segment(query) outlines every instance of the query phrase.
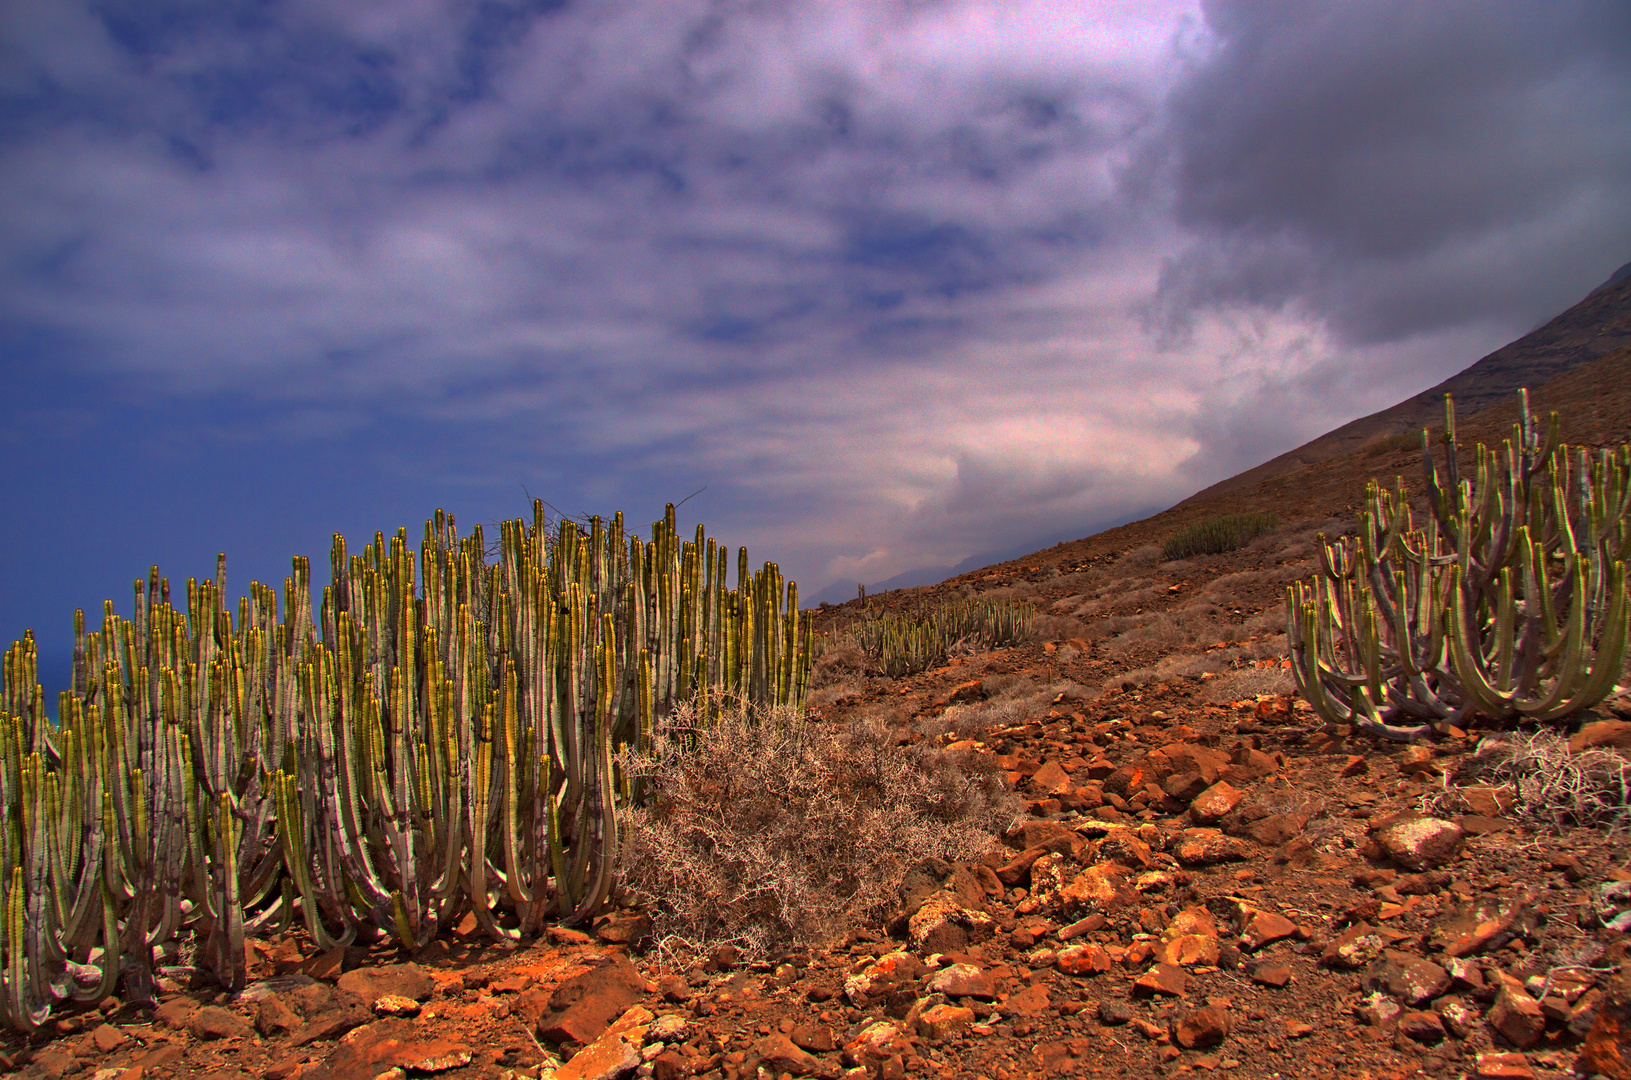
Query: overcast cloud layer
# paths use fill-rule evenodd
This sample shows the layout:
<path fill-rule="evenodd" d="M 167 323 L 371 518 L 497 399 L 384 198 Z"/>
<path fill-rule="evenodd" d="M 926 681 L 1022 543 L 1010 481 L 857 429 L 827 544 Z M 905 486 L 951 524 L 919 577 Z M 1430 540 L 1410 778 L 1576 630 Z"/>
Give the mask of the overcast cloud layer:
<path fill-rule="evenodd" d="M 3 408 L 13 466 L 0 593 L 0 633 L 50 633 L 153 562 L 248 551 L 246 574 L 280 578 L 293 550 L 320 556 L 328 533 L 416 525 L 439 502 L 474 522 L 522 513 L 528 491 L 571 513 L 626 509 L 638 522 L 703 486 L 686 511 L 815 588 L 1074 535 L 1156 508 L 1447 376 L 1578 299 L 1631 256 L 1631 9 L 1623 1 L 1162 3 L 962 2 L 367 3 L 10 0 L 0 11 L 0 363 L 13 393 Z"/>

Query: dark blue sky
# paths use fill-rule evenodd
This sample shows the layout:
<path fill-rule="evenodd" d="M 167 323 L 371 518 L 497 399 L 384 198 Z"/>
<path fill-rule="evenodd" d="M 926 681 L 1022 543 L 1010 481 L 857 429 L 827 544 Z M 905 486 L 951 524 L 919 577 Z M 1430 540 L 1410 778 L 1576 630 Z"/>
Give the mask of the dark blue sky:
<path fill-rule="evenodd" d="M 521 514 L 536 494 L 570 515 L 622 509 L 637 523 L 701 488 L 683 512 L 797 577 L 806 591 L 1076 535 L 1153 508 L 1441 379 L 1576 300 L 1631 255 L 1631 8 L 1621 1 L 1161 3 L 962 2 L 378 3 L 14 0 L 0 7 L 0 431 L 5 449 L 0 639 L 36 628 L 58 686 L 74 607 L 129 606 L 129 582 L 154 562 L 175 578 L 208 574 L 224 549 L 235 594 L 253 577 L 280 583 L 294 552 L 322 559 L 335 529 L 358 542 L 446 507 L 467 523 Z"/>

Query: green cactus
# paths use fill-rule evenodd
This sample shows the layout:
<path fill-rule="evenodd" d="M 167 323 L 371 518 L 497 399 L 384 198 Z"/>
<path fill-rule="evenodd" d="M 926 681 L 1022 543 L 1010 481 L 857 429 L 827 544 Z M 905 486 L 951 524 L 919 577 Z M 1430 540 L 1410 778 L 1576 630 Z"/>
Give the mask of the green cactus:
<path fill-rule="evenodd" d="M 883 674 L 896 678 L 945 664 L 951 651 L 961 644 L 973 644 L 989 649 L 1015 644 L 1027 637 L 1035 610 L 1028 604 L 1016 601 L 971 600 L 959 598 L 913 614 L 876 616 L 860 622 L 848 632 L 854 641 Z M 808 663 L 792 676 L 800 687 L 808 686 Z"/>
<path fill-rule="evenodd" d="M 1327 723 L 1351 723 L 1373 734 L 1402 740 L 1465 723 L 1474 713 L 1502 720 L 1554 720 L 1596 703 L 1609 694 L 1625 660 L 1630 616 L 1624 559 L 1631 530 L 1631 445 L 1592 453 L 1562 445 L 1555 412 L 1542 433 L 1529 413 L 1527 392 L 1520 392 L 1520 419 L 1500 450 L 1476 446 L 1474 479 L 1460 477 L 1453 402 L 1445 395 L 1444 471 L 1435 463 L 1429 434 L 1421 432 L 1429 517 L 1425 529 L 1415 529 L 1402 480 L 1391 493 L 1371 482 L 1356 536 L 1320 542 L 1320 574 L 1287 590 L 1288 636 L 1298 688 Z"/>
<path fill-rule="evenodd" d="M 153 949 L 186 930 L 200 935 L 199 959 L 229 988 L 244 984 L 244 936 L 301 917 L 314 943 L 327 950 L 376 931 L 417 950 L 468 909 L 486 932 L 500 940 L 536 933 L 549 918 L 581 924 L 606 902 L 618 853 L 618 803 L 641 793 L 615 782 L 612 744 L 648 747 L 667 716 L 683 703 L 730 694 L 760 704 L 798 704 L 807 688 L 810 639 L 797 614 L 797 591 L 770 563 L 753 575 L 741 549 L 736 588 L 726 590 L 727 551 L 699 527 L 694 540 L 679 540 L 672 505 L 647 540 L 626 534 L 622 516 L 551 526 L 538 502 L 531 521 L 502 522 L 492 562 L 482 528 L 460 538 L 452 516 L 436 511 L 416 556 L 403 529 L 352 554 L 337 534 L 330 552 L 331 579 L 314 610 L 309 561 L 297 556 L 281 593 L 258 582 L 230 609 L 221 556 L 213 579 L 187 581 L 184 612 L 156 567 L 135 583 L 132 619 L 121 620 L 107 602 L 100 631 L 76 612 L 74 677 L 54 727 L 45 712 L 31 633 L 6 652 L 0 695 L 1 1010 L 15 1028 L 39 1025 L 57 1002 L 105 997 L 123 975 L 126 996 L 150 999 L 157 983 Z"/>

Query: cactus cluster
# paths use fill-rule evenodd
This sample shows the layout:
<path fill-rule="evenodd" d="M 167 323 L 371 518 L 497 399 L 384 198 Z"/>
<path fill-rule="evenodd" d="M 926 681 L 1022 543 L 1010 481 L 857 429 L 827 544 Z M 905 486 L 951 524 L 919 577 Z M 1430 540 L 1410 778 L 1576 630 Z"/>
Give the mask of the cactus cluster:
<path fill-rule="evenodd" d="M 1430 435 L 1421 433 L 1429 515 L 1424 529 L 1415 528 L 1402 480 L 1391 493 L 1372 481 L 1356 535 L 1319 543 L 1320 573 L 1287 589 L 1288 636 L 1298 688 L 1327 723 L 1351 723 L 1374 734 L 1403 740 L 1466 723 L 1473 714 L 1501 720 L 1549 721 L 1598 703 L 1612 691 L 1627 656 L 1628 604 L 1625 557 L 1631 545 L 1631 445 L 1593 452 L 1561 444 L 1557 413 L 1542 428 L 1530 414 L 1527 392 L 1520 392 L 1519 420 L 1500 449 L 1476 445 L 1472 478 L 1460 476 L 1453 401 L 1445 397 L 1444 471 L 1435 463 Z"/>
<path fill-rule="evenodd" d="M 880 615 L 861 621 L 849 631 L 854 641 L 877 669 L 892 678 L 923 671 L 944 664 L 953 649 L 966 643 L 987 649 L 1015 644 L 1027 636 L 1034 613 L 1032 606 L 1019 601 L 959 599 L 904 615 Z"/>
<path fill-rule="evenodd" d="M 4 1018 L 24 1030 L 43 1022 L 56 1002 L 100 999 L 122 982 L 127 997 L 152 997 L 155 949 L 191 929 L 200 963 L 231 989 L 245 982 L 244 935 L 298 919 L 321 949 L 386 935 L 413 951 L 467 912 L 497 940 L 536 932 L 545 921 L 582 922 L 606 901 L 617 855 L 619 806 L 638 794 L 613 770 L 615 748 L 650 743 L 655 725 L 683 702 L 707 712 L 727 697 L 765 706 L 802 703 L 809 678 L 810 630 L 799 618 L 796 587 L 770 563 L 750 574 L 745 548 L 737 554 L 737 588 L 727 590 L 728 551 L 698 528 L 694 541 L 678 537 L 672 505 L 647 540 L 625 533 L 622 517 L 550 524 L 535 502 L 533 522 L 505 521 L 492 553 L 480 526 L 463 538 L 439 510 L 414 553 L 404 529 L 351 555 L 338 533 L 315 614 L 309 562 L 297 557 L 281 592 L 256 582 L 233 609 L 226 604 L 224 556 L 212 582 L 188 579 L 184 607 L 156 568 L 136 585 L 133 619 L 121 619 L 107 601 L 99 630 L 77 613 L 73 688 L 61 695 L 57 725 L 46 716 L 31 633 L 6 653 L 0 712 L 0 855 L 5 917 L 0 930 Z"/>
<path fill-rule="evenodd" d="M 1238 549 L 1256 537 L 1278 527 L 1279 519 L 1275 514 L 1254 512 L 1218 515 L 1195 522 L 1176 531 L 1163 543 L 1162 554 L 1165 560 L 1174 560 L 1208 554 L 1218 554 Z"/>

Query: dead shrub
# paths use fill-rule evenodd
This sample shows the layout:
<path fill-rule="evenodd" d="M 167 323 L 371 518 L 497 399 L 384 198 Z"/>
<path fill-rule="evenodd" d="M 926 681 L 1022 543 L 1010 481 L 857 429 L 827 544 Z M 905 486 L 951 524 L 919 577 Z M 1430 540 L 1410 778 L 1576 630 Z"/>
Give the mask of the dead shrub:
<path fill-rule="evenodd" d="M 619 865 L 630 892 L 650 905 L 660 946 L 733 943 L 753 957 L 819 945 L 850 929 L 886 917 L 898 901 L 896 889 L 907 867 L 928 856 L 962 860 L 982 853 L 1017 816 L 1018 804 L 993 768 L 966 754 L 898 746 L 892 730 L 876 721 L 817 726 L 784 712 L 754 717 L 737 712 L 701 728 L 684 712 L 665 730 L 652 757 L 624 762 L 645 783 L 649 805 L 629 813 Z"/>
<path fill-rule="evenodd" d="M 1614 750 L 1595 747 L 1572 753 L 1563 735 L 1548 731 L 1506 733 L 1484 739 L 1474 754 L 1466 758 L 1453 774 L 1445 777 L 1443 790 L 1427 798 L 1428 809 L 1440 812 L 1455 812 L 1460 806 L 1459 785 L 1510 786 L 1515 798 L 1514 812 L 1524 818 L 1560 828 L 1571 825 L 1622 829 L 1631 824 L 1631 763 Z"/>
<path fill-rule="evenodd" d="M 1202 701 L 1213 704 L 1226 703 L 1269 695 L 1287 695 L 1296 693 L 1295 681 L 1290 670 L 1275 665 L 1268 667 L 1250 667 L 1227 671 L 1215 679 L 1207 680 L 1201 692 Z"/>

